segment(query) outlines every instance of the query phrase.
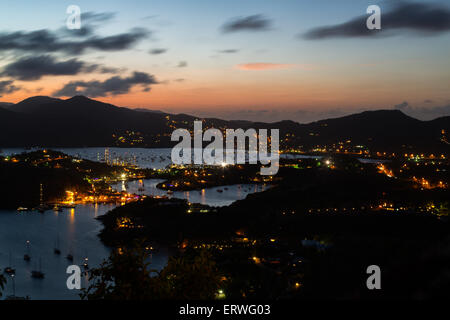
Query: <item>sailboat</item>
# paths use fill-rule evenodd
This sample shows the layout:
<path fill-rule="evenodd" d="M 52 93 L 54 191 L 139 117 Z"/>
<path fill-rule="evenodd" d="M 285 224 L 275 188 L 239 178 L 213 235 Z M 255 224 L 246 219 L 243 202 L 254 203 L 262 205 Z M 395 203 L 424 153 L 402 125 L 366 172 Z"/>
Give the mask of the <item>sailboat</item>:
<path fill-rule="evenodd" d="M 27 248 L 26 253 L 24 255 L 24 260 L 28 262 L 31 260 L 30 251 L 30 242 L 28 239 L 26 242 Z"/>
<path fill-rule="evenodd" d="M 44 203 L 44 188 L 43 184 L 40 184 L 40 203 L 38 207 L 34 209 L 41 213 L 45 213 L 45 211 L 46 211 L 52 208 L 51 207 L 50 205 Z"/>
<path fill-rule="evenodd" d="M 24 297 L 16 296 L 15 281 L 15 275 L 11 275 L 12 284 L 13 290 L 13 294 L 6 297 L 5 300 L 14 300 L 12 301 L 19 300 L 27 300 L 31 299 L 27 296 L 28 297 Z"/>
<path fill-rule="evenodd" d="M 70 261 L 71 263 L 74 259 L 72 252 L 72 248 L 70 248 L 70 250 L 66 257 L 66 259 Z"/>
<path fill-rule="evenodd" d="M 61 252 L 59 248 L 59 234 L 57 237 L 56 244 L 54 250 L 54 254 L 59 255 L 61 254 Z"/>
<path fill-rule="evenodd" d="M 9 266 L 4 269 L 4 273 L 8 274 L 9 275 L 13 275 L 15 274 L 15 270 L 12 266 L 12 259 L 11 252 L 9 252 Z"/>
<path fill-rule="evenodd" d="M 33 270 L 31 276 L 33 277 L 31 278 L 42 279 L 46 276 L 45 275 L 41 270 L 41 258 L 39 258 L 39 269 L 37 270 Z"/>
<path fill-rule="evenodd" d="M 39 213 L 44 213 L 46 209 L 44 205 L 43 198 L 43 185 L 41 182 L 40 187 L 40 204 L 37 209 Z"/>

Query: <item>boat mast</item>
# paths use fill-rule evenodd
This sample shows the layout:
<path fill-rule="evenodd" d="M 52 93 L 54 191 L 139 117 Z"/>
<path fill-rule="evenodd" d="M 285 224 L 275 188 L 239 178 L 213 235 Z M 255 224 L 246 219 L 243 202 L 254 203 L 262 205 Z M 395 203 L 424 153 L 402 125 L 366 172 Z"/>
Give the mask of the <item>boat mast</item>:
<path fill-rule="evenodd" d="M 40 187 L 40 206 L 43 206 L 43 185 L 41 182 Z"/>

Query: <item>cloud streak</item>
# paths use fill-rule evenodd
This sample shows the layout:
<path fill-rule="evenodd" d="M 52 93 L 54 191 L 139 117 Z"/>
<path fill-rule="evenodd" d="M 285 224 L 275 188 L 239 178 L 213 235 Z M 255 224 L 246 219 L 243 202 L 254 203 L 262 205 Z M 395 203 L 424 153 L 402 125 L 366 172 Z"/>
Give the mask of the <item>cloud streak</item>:
<path fill-rule="evenodd" d="M 89 64 L 79 60 L 76 58 L 64 61 L 59 61 L 50 55 L 42 55 L 38 56 L 29 56 L 23 57 L 5 66 L 0 74 L 1 75 L 24 81 L 38 80 L 47 75 L 55 76 L 66 75 L 76 75 L 83 72 L 87 72 L 114 73 L 118 72 L 119 70 L 115 68 L 104 67 L 98 64 Z"/>
<path fill-rule="evenodd" d="M 14 85 L 12 80 L 6 80 L 4 81 L 0 81 L 0 96 L 1 98 L 3 94 L 9 94 L 14 92 L 20 89 L 21 88 Z"/>
<path fill-rule="evenodd" d="M 140 28 L 136 28 L 124 33 L 115 35 L 100 37 L 94 35 L 84 39 L 78 40 L 69 40 L 62 37 L 60 33 L 47 30 L 46 29 L 28 32 L 22 31 L 18 31 L 9 33 L 5 32 L 0 33 L 0 52 L 11 51 L 16 51 L 29 53 L 32 52 L 37 54 L 42 53 L 58 52 L 68 54 L 79 55 L 88 50 L 109 51 L 119 51 L 129 49 L 150 35 L 150 32 L 145 29 Z"/>
<path fill-rule="evenodd" d="M 68 83 L 61 89 L 53 93 L 54 96 L 61 97 L 68 97 L 78 95 L 83 95 L 94 98 L 97 97 L 104 97 L 110 95 L 119 95 L 128 93 L 135 86 L 139 85 L 143 86 L 145 91 L 150 91 L 150 85 L 159 83 L 154 76 L 143 72 L 134 72 L 130 77 L 123 77 L 115 76 L 103 81 L 96 80 L 88 81 L 73 81 Z"/>
<path fill-rule="evenodd" d="M 101 12 L 99 13 L 90 11 L 88 12 L 83 12 L 81 15 L 81 19 L 82 23 L 86 23 L 87 22 L 92 23 L 101 22 L 103 23 L 111 20 L 116 17 L 116 13 L 114 12 Z"/>
<path fill-rule="evenodd" d="M 254 15 L 243 17 L 238 17 L 231 20 L 226 23 L 222 26 L 222 33 L 231 33 L 245 31 L 253 31 L 251 32 L 265 31 L 270 29 L 272 22 L 267 18 L 260 14 L 258 15 Z"/>
<path fill-rule="evenodd" d="M 169 49 L 161 48 L 156 48 L 149 51 L 149 53 L 153 55 L 158 55 L 166 53 L 168 50 Z"/>
<path fill-rule="evenodd" d="M 271 70 L 282 70 L 303 67 L 298 65 L 292 64 L 288 64 L 268 63 L 247 63 L 245 64 L 239 64 L 235 66 L 236 69 L 248 71 L 252 71 Z"/>
<path fill-rule="evenodd" d="M 441 5 L 429 3 L 412 3 L 402 2 L 389 11 L 381 14 L 381 30 L 369 30 L 366 26 L 366 21 L 368 16 L 360 16 L 341 24 L 314 28 L 299 36 L 300 37 L 309 40 L 315 40 L 333 38 L 375 37 L 386 36 L 391 36 L 404 33 L 424 35 L 434 35 L 450 31 L 450 9 Z"/>
<path fill-rule="evenodd" d="M 240 51 L 237 49 L 227 49 L 223 50 L 219 50 L 218 52 L 220 53 L 229 54 L 237 53 Z"/>

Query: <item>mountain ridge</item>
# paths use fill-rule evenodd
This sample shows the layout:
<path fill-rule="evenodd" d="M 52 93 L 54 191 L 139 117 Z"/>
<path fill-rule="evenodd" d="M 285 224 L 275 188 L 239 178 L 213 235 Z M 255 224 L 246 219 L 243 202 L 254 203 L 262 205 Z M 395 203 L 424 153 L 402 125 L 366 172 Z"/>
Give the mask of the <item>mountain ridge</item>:
<path fill-rule="evenodd" d="M 6 109 L 10 111 L 19 112 L 25 112 L 29 113 L 32 111 L 39 111 L 29 107 L 37 106 L 38 107 L 46 104 L 64 101 L 70 101 L 78 103 L 95 102 L 114 107 L 127 109 L 132 111 L 141 112 L 161 114 L 187 116 L 200 119 L 211 119 L 230 122 L 236 121 L 237 122 L 263 123 L 267 124 L 274 123 L 293 123 L 303 125 L 308 125 L 322 122 L 337 119 L 341 119 L 354 118 L 362 115 L 382 113 L 387 113 L 401 115 L 406 118 L 413 119 L 422 122 L 430 122 L 444 118 L 448 118 L 449 116 L 444 116 L 429 120 L 421 120 L 408 115 L 402 111 L 397 109 L 389 109 L 367 110 L 343 116 L 326 118 L 306 123 L 302 123 L 287 119 L 269 123 L 267 122 L 244 120 L 228 120 L 212 117 L 208 117 L 206 118 L 183 113 L 175 114 L 170 113 L 159 110 L 155 110 L 143 108 L 120 107 L 112 104 L 102 102 L 98 100 L 92 99 L 82 95 L 78 95 L 64 100 L 47 96 L 33 96 L 25 99 L 17 103 L 0 102 L 0 108 Z M 27 104 L 30 110 L 26 110 Z"/>
<path fill-rule="evenodd" d="M 148 112 L 117 106 L 82 96 L 75 96 L 65 100 L 42 96 L 28 98 L 15 104 L 0 109 L 0 147 L 44 146 L 55 147 L 112 146 L 126 146 L 165 147 L 173 145 L 169 138 L 175 128 L 192 128 L 194 120 L 202 118 L 185 114 L 172 114 L 161 112 Z M 448 149 L 448 145 L 443 146 L 440 142 L 441 130 L 450 131 L 450 117 L 443 117 L 427 121 L 423 121 L 409 116 L 398 110 L 371 110 L 340 117 L 326 119 L 304 124 L 288 120 L 269 123 L 235 120 L 231 121 L 214 118 L 203 118 L 205 127 L 254 129 L 280 129 L 280 140 L 284 146 L 308 148 L 324 145 L 330 145 L 349 140 L 372 149 L 383 150 L 437 150 Z"/>

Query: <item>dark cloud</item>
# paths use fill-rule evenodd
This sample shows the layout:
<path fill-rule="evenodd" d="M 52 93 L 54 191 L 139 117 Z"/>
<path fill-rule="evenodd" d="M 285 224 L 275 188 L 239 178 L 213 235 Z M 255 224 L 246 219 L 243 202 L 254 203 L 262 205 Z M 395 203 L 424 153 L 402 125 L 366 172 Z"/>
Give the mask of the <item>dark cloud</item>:
<path fill-rule="evenodd" d="M 3 76 L 8 76 L 20 80 L 28 81 L 33 80 L 37 80 L 47 75 L 51 75 L 55 76 L 62 75 L 75 75 L 83 72 L 87 73 L 96 71 L 102 73 L 117 73 L 120 69 L 104 67 L 98 64 L 88 64 L 75 58 L 64 61 L 59 61 L 50 55 L 42 55 L 40 56 L 29 56 L 23 57 L 5 66 L 0 74 Z"/>
<path fill-rule="evenodd" d="M 24 57 L 5 66 L 1 74 L 2 76 L 7 76 L 21 80 L 37 80 L 46 75 L 76 75 L 83 69 L 84 63 L 76 59 L 71 59 L 66 61 L 58 62 L 52 56 L 46 55 L 41 55 L 43 56 Z"/>
<path fill-rule="evenodd" d="M 381 12 L 381 30 L 369 30 L 366 25 L 366 21 L 369 15 L 357 17 L 347 22 L 341 24 L 316 28 L 313 29 L 300 36 L 303 38 L 313 40 L 331 38 L 368 37 L 373 36 L 391 36 L 403 32 L 427 35 L 432 35 L 445 32 L 450 31 L 450 10 L 442 5 L 427 3 L 412 3 L 402 2 L 394 7 L 389 11 L 385 13 Z"/>
<path fill-rule="evenodd" d="M 239 52 L 239 50 L 237 49 L 227 49 L 223 50 L 219 50 L 218 52 L 221 53 L 230 54 Z"/>
<path fill-rule="evenodd" d="M 403 112 L 408 115 L 421 120 L 432 120 L 441 117 L 446 116 L 450 116 L 450 104 L 446 105 L 436 106 L 411 106 L 407 101 L 402 103 L 394 106 L 394 109 L 399 110 Z M 431 102 L 423 102 L 428 104 Z"/>
<path fill-rule="evenodd" d="M 179 68 L 187 67 L 188 65 L 189 64 L 185 61 L 180 61 L 177 66 Z"/>
<path fill-rule="evenodd" d="M 222 32 L 227 33 L 237 32 L 242 31 L 262 31 L 269 30 L 271 26 L 271 21 L 262 15 L 250 15 L 252 16 L 234 18 L 230 21 L 226 23 L 222 26 Z"/>
<path fill-rule="evenodd" d="M 68 96 L 83 95 L 91 97 L 102 97 L 110 95 L 114 95 L 125 94 L 129 92 L 133 86 L 140 85 L 144 86 L 144 90 L 146 89 L 150 90 L 150 85 L 159 83 L 154 76 L 143 72 L 135 72 L 129 77 L 124 78 L 117 76 L 112 77 L 104 81 L 93 80 L 91 81 L 75 81 L 67 83 L 64 87 L 54 93 L 55 96 Z"/>
<path fill-rule="evenodd" d="M 47 30 L 46 29 L 28 32 L 23 31 L 11 32 L 12 33 L 4 32 L 0 33 L 0 51 L 16 51 L 30 53 L 41 53 L 58 52 L 70 54 L 81 54 L 88 50 L 111 51 L 118 51 L 128 49 L 149 36 L 150 32 L 141 28 L 136 28 L 124 33 L 110 36 L 100 37 L 94 35 L 84 39 L 78 40 L 72 40 L 64 38 L 60 33 Z"/>
<path fill-rule="evenodd" d="M 21 88 L 14 85 L 12 80 L 6 80 L 4 81 L 0 81 L 0 96 L 1 98 L 3 94 L 7 94 L 12 93 L 20 89 Z"/>
<path fill-rule="evenodd" d="M 92 49 L 102 51 L 117 51 L 129 49 L 143 39 L 147 38 L 149 36 L 149 32 L 147 30 L 140 28 L 136 28 L 130 31 L 131 32 L 116 35 L 103 37 L 93 37 L 86 39 L 82 41 L 66 43 L 69 47 L 64 51 L 74 54 L 80 54 L 89 49 Z"/>
<path fill-rule="evenodd" d="M 156 48 L 149 51 L 149 53 L 153 55 L 157 55 L 165 53 L 169 50 L 168 49 L 162 48 Z"/>

